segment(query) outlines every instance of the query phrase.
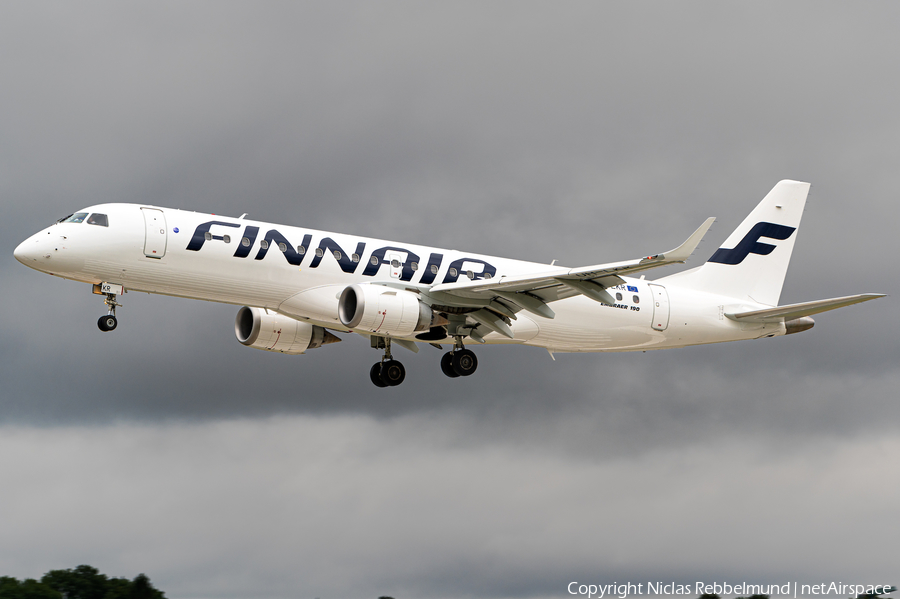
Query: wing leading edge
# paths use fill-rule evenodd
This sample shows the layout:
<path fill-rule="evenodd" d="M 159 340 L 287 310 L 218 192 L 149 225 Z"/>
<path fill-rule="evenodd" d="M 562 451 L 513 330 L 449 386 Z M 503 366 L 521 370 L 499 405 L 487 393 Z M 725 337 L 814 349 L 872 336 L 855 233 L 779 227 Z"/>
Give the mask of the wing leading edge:
<path fill-rule="evenodd" d="M 495 280 L 460 283 L 439 284 L 430 288 L 429 293 L 446 294 L 463 303 L 467 299 L 484 301 L 493 298 L 501 298 L 524 310 L 545 318 L 552 318 L 556 316 L 546 303 L 581 294 L 602 303 L 614 305 L 615 301 L 605 289 L 623 283 L 621 276 L 676 263 L 684 263 L 694 251 L 715 220 L 711 217 L 706 220 L 684 243 L 670 251 L 634 260 L 567 269 L 559 268 L 540 273 L 509 277 L 503 276 Z"/>

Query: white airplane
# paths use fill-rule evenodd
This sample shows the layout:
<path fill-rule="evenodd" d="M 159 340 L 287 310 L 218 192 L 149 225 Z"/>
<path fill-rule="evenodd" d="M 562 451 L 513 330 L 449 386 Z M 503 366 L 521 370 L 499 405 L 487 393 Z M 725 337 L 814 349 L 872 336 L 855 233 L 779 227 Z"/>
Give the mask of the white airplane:
<path fill-rule="evenodd" d="M 341 340 L 330 331 L 358 333 L 369 337 L 373 348 L 384 350 L 383 358 L 370 369 L 371 382 L 380 387 L 399 385 L 405 378 L 405 367 L 391 356 L 392 343 L 417 352 L 417 342 L 453 344 L 440 363 L 448 377 L 470 376 L 477 368 L 476 356 L 463 342 L 519 344 L 542 347 L 552 352 L 642 351 L 791 334 L 813 327 L 810 315 L 877 298 L 883 294 L 866 294 L 777 306 L 809 188 L 808 182 L 780 181 L 704 265 L 652 281 L 631 276 L 654 267 L 686 262 L 715 219 L 707 219 L 682 245 L 672 251 L 623 262 L 568 268 L 247 220 L 144 205 L 104 204 L 84 208 L 25 240 L 13 252 L 18 261 L 36 270 L 93 285 L 93 292 L 104 295 L 109 314 L 98 319 L 101 331 L 116 329 L 117 296 L 131 290 L 241 305 L 234 325 L 237 341 L 254 348 L 296 355 Z"/>

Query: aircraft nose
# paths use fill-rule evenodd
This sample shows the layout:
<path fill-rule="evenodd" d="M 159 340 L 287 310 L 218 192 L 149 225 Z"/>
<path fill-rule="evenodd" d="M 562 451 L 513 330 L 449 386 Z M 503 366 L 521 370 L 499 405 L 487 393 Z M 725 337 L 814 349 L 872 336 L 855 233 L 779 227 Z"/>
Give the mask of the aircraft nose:
<path fill-rule="evenodd" d="M 27 266 L 34 267 L 34 262 L 39 260 L 41 253 L 40 241 L 36 235 L 27 239 L 18 245 L 13 252 L 16 259 Z"/>
<path fill-rule="evenodd" d="M 20 262 L 24 264 L 30 259 L 29 252 L 30 249 L 29 244 L 29 239 L 21 243 L 15 248 L 14 252 L 14 257 Z M 33 243 L 30 245 L 34 245 Z"/>

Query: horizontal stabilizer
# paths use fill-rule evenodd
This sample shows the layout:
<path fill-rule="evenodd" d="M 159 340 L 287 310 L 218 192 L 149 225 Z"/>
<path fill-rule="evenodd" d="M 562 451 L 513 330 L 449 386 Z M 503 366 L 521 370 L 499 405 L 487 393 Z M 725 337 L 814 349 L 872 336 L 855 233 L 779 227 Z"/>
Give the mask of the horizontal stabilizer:
<path fill-rule="evenodd" d="M 882 294 L 874 294 L 870 293 L 815 301 L 789 305 L 774 308 L 741 312 L 728 313 L 724 315 L 733 320 L 744 322 L 764 322 L 787 321 L 867 301 L 886 296 Z"/>

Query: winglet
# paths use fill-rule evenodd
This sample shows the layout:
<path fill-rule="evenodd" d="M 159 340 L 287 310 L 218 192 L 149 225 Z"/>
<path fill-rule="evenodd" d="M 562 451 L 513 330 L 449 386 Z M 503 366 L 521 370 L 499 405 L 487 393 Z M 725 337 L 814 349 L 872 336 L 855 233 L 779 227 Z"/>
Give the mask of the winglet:
<path fill-rule="evenodd" d="M 663 254 L 659 255 L 658 259 L 662 259 L 668 262 L 685 262 L 693 253 L 709 229 L 716 219 L 715 217 L 710 217 L 682 244 L 678 247 Z M 657 258 L 656 256 L 651 258 Z"/>

